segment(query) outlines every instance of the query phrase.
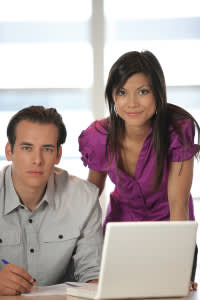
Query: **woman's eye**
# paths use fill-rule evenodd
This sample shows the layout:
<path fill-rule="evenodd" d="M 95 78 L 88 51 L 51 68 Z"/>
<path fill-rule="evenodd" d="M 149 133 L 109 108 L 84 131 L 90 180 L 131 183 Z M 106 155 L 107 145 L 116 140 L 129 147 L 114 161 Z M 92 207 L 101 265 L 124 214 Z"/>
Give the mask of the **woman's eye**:
<path fill-rule="evenodd" d="M 126 94 L 125 90 L 121 89 L 120 88 L 118 95 L 123 96 Z"/>
<path fill-rule="evenodd" d="M 139 91 L 140 96 L 141 95 L 145 95 L 149 93 L 149 90 L 145 89 L 143 89 Z"/>

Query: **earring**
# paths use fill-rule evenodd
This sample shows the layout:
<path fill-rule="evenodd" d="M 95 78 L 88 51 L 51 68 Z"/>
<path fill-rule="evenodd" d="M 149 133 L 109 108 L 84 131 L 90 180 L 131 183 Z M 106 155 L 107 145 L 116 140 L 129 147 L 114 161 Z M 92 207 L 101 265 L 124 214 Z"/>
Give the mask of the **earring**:
<path fill-rule="evenodd" d="M 116 106 L 114 104 L 114 111 L 117 118 L 118 116 L 118 114 Z"/>

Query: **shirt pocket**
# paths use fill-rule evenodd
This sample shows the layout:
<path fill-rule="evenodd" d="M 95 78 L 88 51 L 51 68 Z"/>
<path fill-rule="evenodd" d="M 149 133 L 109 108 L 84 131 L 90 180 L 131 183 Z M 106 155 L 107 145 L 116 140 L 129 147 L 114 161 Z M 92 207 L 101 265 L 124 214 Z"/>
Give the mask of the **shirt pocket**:
<path fill-rule="evenodd" d="M 67 229 L 63 227 L 59 227 L 53 228 L 49 227 L 48 230 L 42 231 L 40 233 L 40 242 L 43 243 L 60 243 L 76 239 L 78 238 L 80 234 L 78 231 L 79 230 L 73 230 L 71 231 L 68 227 Z"/>
<path fill-rule="evenodd" d="M 0 258 L 3 259 L 7 260 L 10 263 L 17 265 L 21 265 L 22 261 L 21 259 L 23 256 L 23 249 L 21 235 L 20 231 L 12 230 L 4 232 L 0 231 Z M 0 260 L 0 270 L 4 265 Z"/>
<path fill-rule="evenodd" d="M 19 231 L 16 231 L 12 230 L 14 231 L 10 231 L 2 232 L 0 230 L 0 247 L 8 247 L 18 245 L 21 243 L 21 236 Z"/>
<path fill-rule="evenodd" d="M 76 245 L 80 235 L 80 232 L 77 230 L 70 230 L 70 228 L 61 227 L 57 227 L 53 228 L 49 227 L 48 230 L 43 231 L 43 229 L 40 233 L 39 239 L 40 247 L 40 254 L 42 259 L 48 263 L 48 261 L 51 261 L 51 265 L 52 264 L 57 267 L 63 265 L 63 261 L 65 266 L 68 265 L 69 262 L 76 248 Z"/>

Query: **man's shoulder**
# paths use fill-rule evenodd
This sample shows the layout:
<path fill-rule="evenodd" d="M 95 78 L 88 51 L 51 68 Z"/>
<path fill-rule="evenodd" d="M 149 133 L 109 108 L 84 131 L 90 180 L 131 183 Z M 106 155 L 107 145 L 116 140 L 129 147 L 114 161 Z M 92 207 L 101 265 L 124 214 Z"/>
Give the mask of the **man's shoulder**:
<path fill-rule="evenodd" d="M 11 165 L 7 165 L 3 166 L 0 170 L 0 191 L 4 186 L 5 182 L 4 177 L 5 179 L 5 174 L 7 169 L 11 168 Z"/>
<path fill-rule="evenodd" d="M 96 198 L 98 194 L 98 188 L 93 184 L 85 180 L 73 175 L 69 174 L 66 170 L 58 168 L 54 168 L 54 173 L 55 183 L 57 187 L 58 190 L 70 194 L 68 193 L 78 194 L 82 193 L 82 197 L 89 195 L 94 195 Z"/>

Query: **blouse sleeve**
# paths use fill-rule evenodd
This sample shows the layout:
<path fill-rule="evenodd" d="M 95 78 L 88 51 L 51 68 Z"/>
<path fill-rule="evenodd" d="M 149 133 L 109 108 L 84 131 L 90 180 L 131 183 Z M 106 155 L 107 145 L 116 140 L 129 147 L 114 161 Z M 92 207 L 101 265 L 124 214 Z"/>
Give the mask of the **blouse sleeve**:
<path fill-rule="evenodd" d="M 106 153 L 106 143 L 107 133 L 105 129 L 101 126 L 99 121 L 95 121 L 85 130 L 81 133 L 78 140 L 79 144 L 79 150 L 81 153 L 81 158 L 83 162 L 84 166 L 88 166 L 91 169 L 95 171 L 106 171 L 108 167 L 108 165 L 105 153 Z"/>
<path fill-rule="evenodd" d="M 180 127 L 179 127 L 182 134 L 183 143 L 181 139 L 181 138 L 177 132 L 173 129 L 171 130 L 170 135 L 170 142 L 168 152 L 168 157 L 169 161 L 173 162 L 177 162 L 187 160 L 191 158 L 197 153 L 198 149 L 196 145 L 194 144 L 195 128 L 193 121 L 190 119 L 185 119 L 177 122 L 180 122 Z M 183 144 L 184 141 L 184 146 Z"/>

